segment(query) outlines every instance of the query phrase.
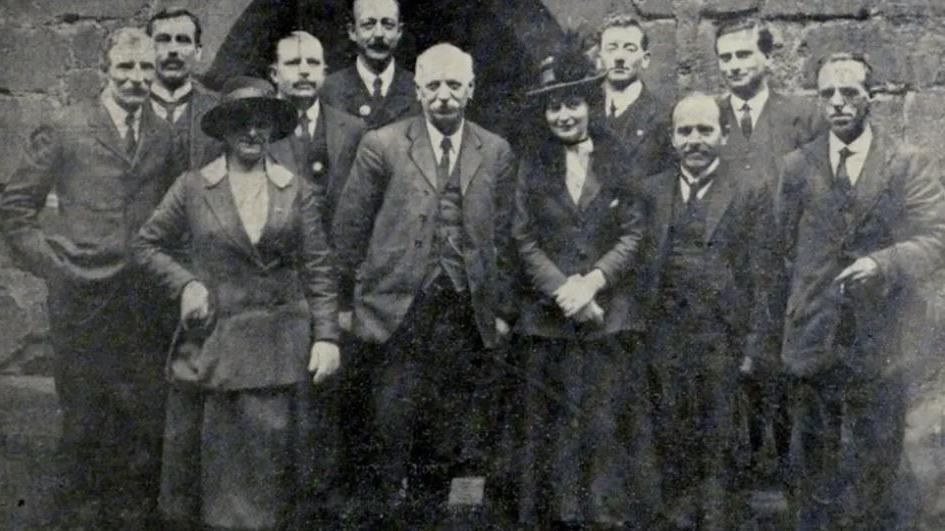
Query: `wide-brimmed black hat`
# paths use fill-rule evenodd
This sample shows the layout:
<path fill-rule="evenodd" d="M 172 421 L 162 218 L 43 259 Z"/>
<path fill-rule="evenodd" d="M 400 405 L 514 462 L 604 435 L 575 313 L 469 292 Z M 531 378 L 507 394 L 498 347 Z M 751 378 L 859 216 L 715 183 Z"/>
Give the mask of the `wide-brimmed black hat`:
<path fill-rule="evenodd" d="M 580 44 L 580 39 L 573 35 L 567 35 L 555 53 L 545 58 L 541 63 L 539 69 L 539 85 L 525 92 L 527 97 L 544 96 L 555 94 L 584 93 L 591 90 L 598 90 L 600 83 L 606 75 L 606 71 L 599 70 Z"/>
<path fill-rule="evenodd" d="M 296 108 L 288 102 L 277 98 L 272 85 L 264 79 L 246 76 L 237 76 L 226 81 L 223 86 L 220 102 L 202 117 L 201 126 L 203 132 L 212 137 L 222 140 L 225 132 L 240 128 L 253 116 L 268 116 L 273 129 L 271 140 L 278 140 L 292 133 L 298 125 Z"/>

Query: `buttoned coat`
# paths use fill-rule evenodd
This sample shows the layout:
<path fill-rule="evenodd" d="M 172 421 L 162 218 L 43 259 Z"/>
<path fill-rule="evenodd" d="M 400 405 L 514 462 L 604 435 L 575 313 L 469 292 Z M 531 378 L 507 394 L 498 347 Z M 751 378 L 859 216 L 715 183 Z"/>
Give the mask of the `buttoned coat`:
<path fill-rule="evenodd" d="M 385 342 L 399 326 L 420 289 L 424 277 L 431 266 L 436 213 L 439 207 L 436 161 L 424 117 L 418 115 L 366 133 L 361 143 L 350 176 L 342 194 L 334 223 L 334 235 L 343 279 L 342 293 L 350 293 L 353 285 L 354 333 L 364 340 L 377 343 Z M 496 343 L 495 318 L 510 313 L 507 261 L 511 259 L 509 228 L 514 187 L 514 164 L 510 147 L 505 140 L 466 119 L 457 162 L 462 193 L 463 258 L 477 324 L 484 344 L 489 348 Z"/>
<path fill-rule="evenodd" d="M 640 246 L 644 230 L 644 206 L 639 188 L 640 177 L 633 174 L 633 165 L 628 152 L 613 134 L 603 129 L 594 129 L 590 137 L 594 146 L 585 183 L 577 205 L 567 191 L 565 144 L 550 137 L 524 154 L 519 164 L 513 235 L 527 279 L 519 289 L 520 312 L 516 328 L 519 333 L 547 337 L 595 338 L 625 330 L 642 330 L 644 323 L 633 275 L 639 265 Z M 599 268 L 606 278 L 606 286 L 595 299 L 605 312 L 605 325 L 579 324 L 565 316 L 555 302 L 554 293 L 571 275 L 588 273 Z"/>
<path fill-rule="evenodd" d="M 201 169 L 188 172 L 176 182 L 135 239 L 135 259 L 162 285 L 168 298 L 177 302 L 185 285 L 197 279 L 210 291 L 213 320 L 199 353 L 191 359 L 198 384 L 206 388 L 232 390 L 282 386 L 305 381 L 308 357 L 313 340 L 338 340 L 336 286 L 330 251 L 320 218 L 319 197 L 312 185 L 271 160 L 267 161 L 269 214 L 258 243 L 252 244 L 241 222 L 228 180 L 225 157 L 221 157 Z M 172 253 L 186 234 L 191 238 L 188 264 L 184 265 Z"/>
<path fill-rule="evenodd" d="M 100 100 L 69 106 L 31 134 L 24 155 L 0 198 L 0 217 L 6 239 L 18 264 L 48 282 L 53 339 L 63 348 L 72 348 L 76 340 L 103 348 L 107 345 L 115 352 L 116 364 L 128 364 L 133 371 L 135 363 L 127 354 L 128 348 L 140 353 L 163 348 L 164 338 L 157 323 L 163 311 L 159 299 L 152 297 L 145 285 L 135 281 L 136 269 L 131 266 L 130 241 L 185 164 L 170 127 L 143 105 L 135 153 L 129 155 L 117 129 Z M 49 232 L 41 228 L 37 218 L 51 192 L 58 198 L 58 216 Z M 120 299 L 127 309 L 119 322 L 97 311 Z M 70 329 L 78 322 L 86 328 L 79 337 Z M 98 370 L 121 373 L 115 365 Z M 141 327 L 148 319 L 153 326 Z M 108 326 L 97 322 L 108 318 Z"/>
<path fill-rule="evenodd" d="M 671 108 L 659 99 L 644 85 L 638 99 L 616 118 L 606 118 L 606 123 L 623 142 L 635 166 L 635 173 L 644 176 L 655 174 L 674 166 L 677 157 L 670 143 L 671 124 Z"/>
<path fill-rule="evenodd" d="M 782 358 L 788 370 L 794 375 L 809 376 L 844 364 L 856 374 L 872 377 L 897 369 L 901 355 L 898 338 L 904 305 L 919 280 L 941 266 L 945 247 L 945 198 L 934 167 L 913 149 L 899 144 L 874 127 L 874 136 L 861 173 L 855 183 L 853 207 L 843 212 L 831 191 L 834 178 L 828 152 L 829 136 L 825 133 L 783 159 L 777 198 L 778 222 L 785 241 L 791 280 L 785 320 Z M 833 279 L 846 267 L 860 257 L 870 257 L 880 266 L 881 278 L 861 289 L 852 286 L 842 292 Z M 855 348 L 839 349 L 836 342 L 843 297 L 849 297 L 855 318 Z"/>
<path fill-rule="evenodd" d="M 320 93 L 323 102 L 364 120 L 369 128 L 377 128 L 421 112 L 416 90 L 413 73 L 402 68 L 394 62 L 394 75 L 387 94 L 380 103 L 376 102 L 361 78 L 355 65 L 333 73 L 327 77 Z"/>
<path fill-rule="evenodd" d="M 365 130 L 365 124 L 357 118 L 322 102 L 320 109 L 324 121 L 329 160 L 327 170 L 321 167 L 309 168 L 307 162 L 300 159 L 292 145 L 294 138 L 286 137 L 270 145 L 270 153 L 278 163 L 300 177 L 310 177 L 317 190 L 325 196 L 321 202 L 322 216 L 326 228 L 330 233 L 330 222 L 333 217 L 339 196 L 350 171 L 358 145 Z"/>
<path fill-rule="evenodd" d="M 723 309 L 722 317 L 728 326 L 730 343 L 741 355 L 756 358 L 771 355 L 770 349 L 765 348 L 776 325 L 769 310 L 772 286 L 776 279 L 777 254 L 773 250 L 774 238 L 771 189 L 758 183 L 747 181 L 738 174 L 729 160 L 721 159 L 710 186 L 701 201 L 706 202 L 705 250 L 707 260 L 703 278 L 708 292 L 718 297 L 718 306 Z M 643 184 L 647 199 L 647 235 L 644 241 L 644 258 L 646 266 L 639 282 L 640 289 L 644 294 L 649 324 L 656 325 L 661 321 L 659 295 L 672 243 L 670 238 L 674 216 L 674 205 L 683 206 L 675 200 L 681 195 L 678 168 L 648 177 Z"/>

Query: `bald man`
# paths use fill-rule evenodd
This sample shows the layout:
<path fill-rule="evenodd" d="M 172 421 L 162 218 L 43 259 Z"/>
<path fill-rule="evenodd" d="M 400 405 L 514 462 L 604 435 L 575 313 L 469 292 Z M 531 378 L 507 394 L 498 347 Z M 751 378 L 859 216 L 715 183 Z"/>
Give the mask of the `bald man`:
<path fill-rule="evenodd" d="M 146 277 L 130 263 L 130 241 L 185 165 L 171 128 L 145 105 L 154 76 L 156 56 L 151 38 L 139 29 L 122 28 L 109 35 L 101 65 L 107 80 L 104 90 L 93 100 L 70 105 L 33 132 L 0 200 L 0 225 L 18 265 L 47 281 L 52 345 L 55 352 L 55 385 L 62 414 L 61 483 L 64 492 L 61 528 L 143 529 L 156 501 L 163 416 L 163 364 L 176 314 L 173 307 L 151 295 Z M 37 222 L 50 191 L 58 196 L 58 219 L 55 230 L 48 231 Z"/>
<path fill-rule="evenodd" d="M 649 322 L 655 323 L 648 341 L 657 386 L 656 441 L 663 472 L 664 499 L 671 522 L 679 528 L 730 529 L 739 527 L 733 516 L 732 438 L 733 389 L 740 365 L 750 364 L 773 329 L 765 306 L 775 270 L 771 248 L 771 201 L 769 189 L 736 174 L 734 165 L 718 156 L 728 139 L 729 124 L 716 99 L 698 92 L 679 101 L 672 114 L 671 142 L 678 156 L 679 166 L 646 179 L 644 186 L 652 206 L 645 249 L 648 255 L 644 289 L 648 300 Z"/>
<path fill-rule="evenodd" d="M 349 179 L 342 193 L 334 223 L 335 239 L 345 289 L 353 300 L 353 334 L 366 345 L 365 356 L 371 357 L 376 435 L 378 439 L 379 505 L 375 512 L 416 523 L 435 519 L 437 515 L 409 513 L 405 500 L 430 510 L 445 505 L 450 477 L 482 474 L 483 433 L 467 431 L 483 423 L 476 398 L 490 393 L 480 383 L 489 381 L 492 369 L 489 353 L 508 331 L 508 266 L 503 262 L 511 256 L 509 226 L 514 169 L 508 142 L 463 117 L 474 94 L 475 84 L 472 57 L 450 44 L 438 44 L 421 53 L 416 64 L 416 94 L 424 113 L 366 133 L 360 146 Z M 402 480 L 407 477 L 411 458 L 422 475 L 409 477 L 408 500 L 401 498 Z"/>
<path fill-rule="evenodd" d="M 329 230 L 337 199 L 350 169 L 354 154 L 365 128 L 364 123 L 359 119 L 320 101 L 320 91 L 325 79 L 326 66 L 322 44 L 315 36 L 303 31 L 294 31 L 275 43 L 270 66 L 270 78 L 277 87 L 279 97 L 292 103 L 297 109 L 299 122 L 294 134 L 272 144 L 269 151 L 279 163 L 293 170 L 296 174 L 313 182 L 324 194 L 322 218 Z"/>

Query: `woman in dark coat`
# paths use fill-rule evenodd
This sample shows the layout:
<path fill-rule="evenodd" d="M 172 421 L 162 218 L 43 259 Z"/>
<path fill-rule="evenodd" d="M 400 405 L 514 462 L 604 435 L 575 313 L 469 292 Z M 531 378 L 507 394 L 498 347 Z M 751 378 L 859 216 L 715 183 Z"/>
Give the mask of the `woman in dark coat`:
<path fill-rule="evenodd" d="M 336 289 L 330 253 L 320 221 L 318 197 L 310 184 L 266 157 L 268 143 L 294 131 L 296 114 L 290 104 L 274 98 L 272 86 L 261 78 L 234 78 L 224 86 L 222 102 L 203 117 L 202 128 L 208 135 L 226 142 L 226 154 L 200 169 L 182 175 L 141 230 L 135 244 L 136 260 L 160 281 L 168 296 L 180 299 L 181 325 L 167 364 L 171 387 L 168 397 L 160 504 L 165 517 L 175 525 L 246 529 L 318 527 L 332 518 L 336 421 L 331 415 L 331 375 L 339 365 Z"/>
<path fill-rule="evenodd" d="M 651 445 L 646 391 L 637 340 L 643 321 L 633 287 L 643 229 L 643 205 L 635 189 L 632 162 L 615 136 L 596 124 L 590 110 L 601 92 L 599 74 L 578 47 L 571 46 L 542 63 L 541 86 L 527 94 L 540 106 L 532 111 L 543 118 L 537 137 L 522 151 L 513 230 L 527 282 L 522 286 L 520 315 L 516 327 L 518 347 L 526 357 L 524 443 L 521 455 L 520 519 L 525 523 L 543 528 L 592 524 L 598 527 L 648 527 L 657 508 L 659 487 Z"/>

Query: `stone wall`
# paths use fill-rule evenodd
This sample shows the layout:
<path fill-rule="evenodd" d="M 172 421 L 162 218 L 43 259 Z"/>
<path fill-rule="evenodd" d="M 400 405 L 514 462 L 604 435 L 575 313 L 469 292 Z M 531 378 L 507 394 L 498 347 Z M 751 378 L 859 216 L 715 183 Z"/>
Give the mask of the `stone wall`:
<path fill-rule="evenodd" d="M 774 86 L 789 93 L 810 94 L 814 77 L 812 65 L 825 53 L 843 49 L 867 52 L 886 90 L 878 96 L 874 109 L 878 122 L 893 134 L 924 149 L 939 162 L 945 162 L 945 68 L 945 0 L 545 0 L 545 4 L 562 26 L 591 33 L 609 11 L 622 10 L 638 14 L 651 36 L 653 60 L 644 77 L 666 98 L 687 89 L 717 90 L 721 88 L 713 51 L 714 26 L 720 19 L 751 14 L 770 21 L 778 45 L 773 62 Z M 162 0 L 7 0 L 0 5 L 0 185 L 15 165 L 24 135 L 49 111 L 96 93 L 103 82 L 97 66 L 105 34 L 115 27 L 142 23 L 166 2 Z M 45 372 L 44 288 L 40 282 L 14 268 L 0 248 L 0 372 Z M 922 493 L 942 492 L 945 485 L 945 441 L 942 413 L 945 409 L 945 386 L 937 358 L 918 356 L 925 361 L 918 371 L 922 376 L 910 418 L 910 458 Z M 205 25 L 203 66 L 209 65 L 228 30 L 251 0 L 187 0 L 172 3 L 189 7 L 200 15 Z M 936 354 L 940 351 L 929 338 L 938 338 L 917 324 L 920 346 Z M 919 308 L 913 321 L 923 324 Z M 935 313 L 945 316 L 945 308 Z"/>

